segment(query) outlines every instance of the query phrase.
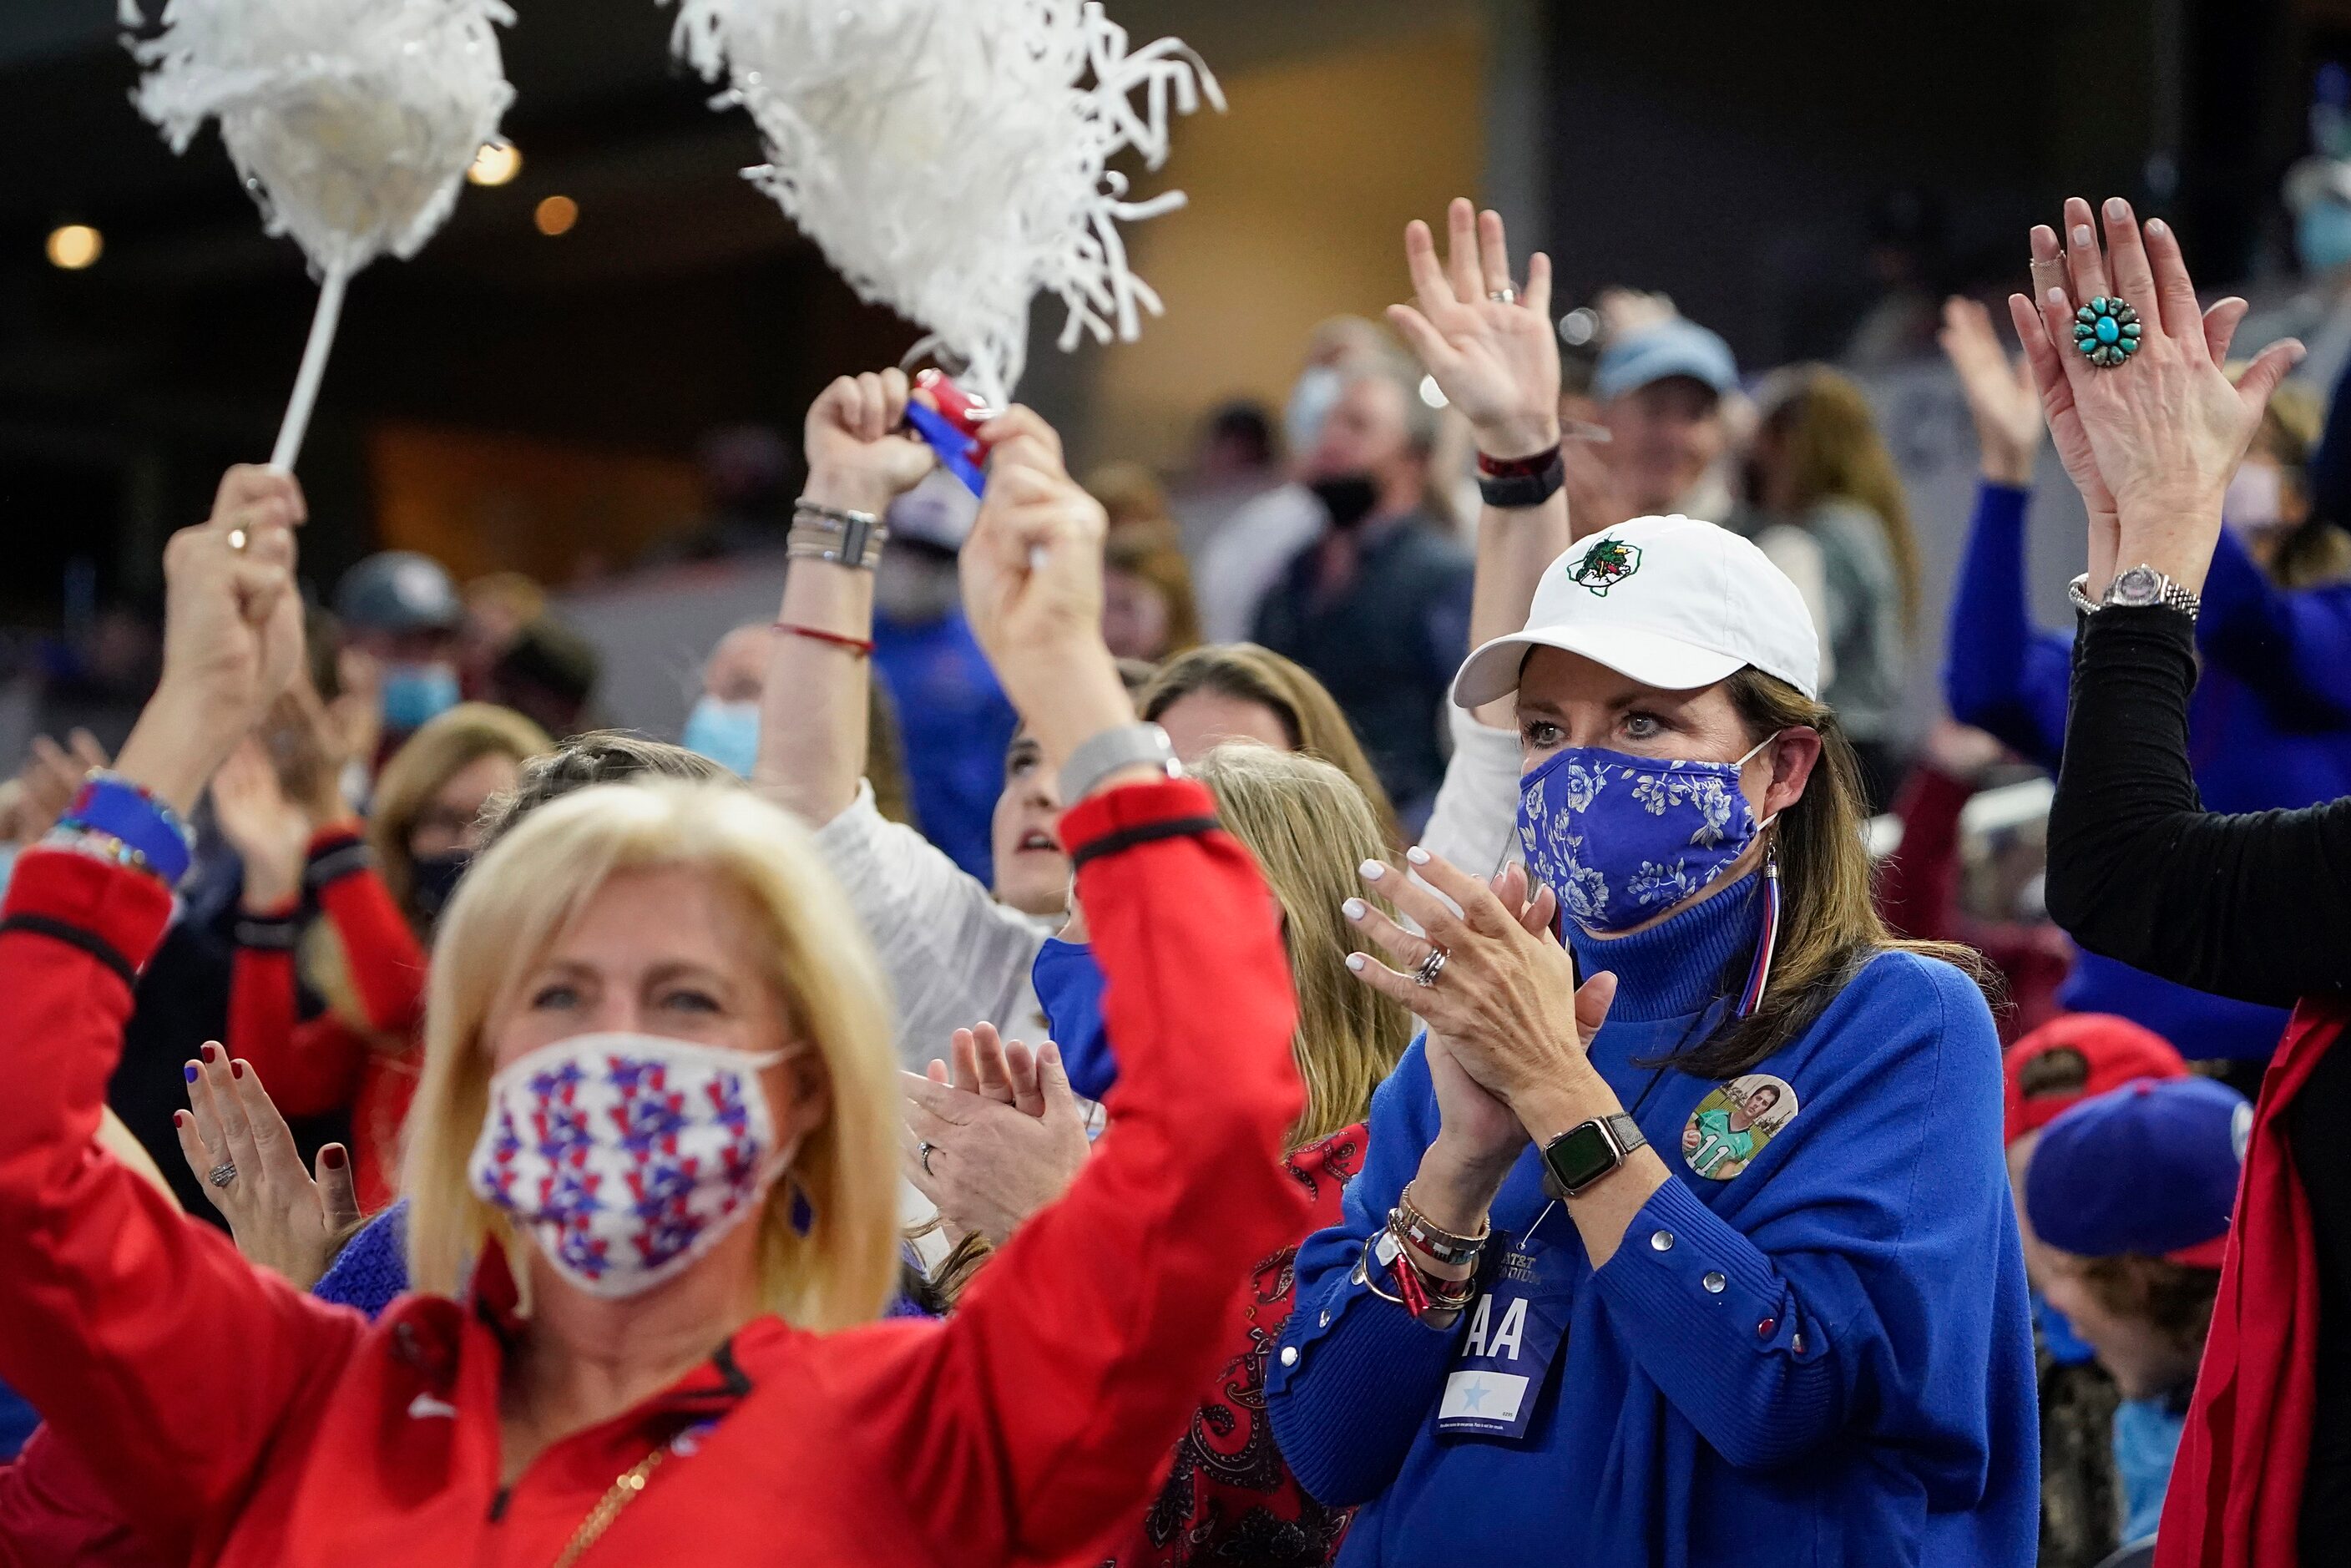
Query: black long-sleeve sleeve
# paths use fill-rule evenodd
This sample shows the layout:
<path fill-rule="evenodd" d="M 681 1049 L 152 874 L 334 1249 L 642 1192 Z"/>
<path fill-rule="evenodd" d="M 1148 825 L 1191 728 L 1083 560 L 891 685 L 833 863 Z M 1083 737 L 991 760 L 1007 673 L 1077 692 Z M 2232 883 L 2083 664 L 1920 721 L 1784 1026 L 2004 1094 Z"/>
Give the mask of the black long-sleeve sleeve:
<path fill-rule="evenodd" d="M 2301 810 L 2222 816 L 2203 811 L 2189 765 L 2187 713 L 2197 671 L 2192 622 L 2171 609 L 2112 607 L 2089 616 L 2077 641 L 2064 756 L 2050 821 L 2047 901 L 2052 916 L 2084 947 L 2196 988 L 2260 1003 L 2290 1007 L 2302 996 L 2351 989 L 2351 797 Z"/>

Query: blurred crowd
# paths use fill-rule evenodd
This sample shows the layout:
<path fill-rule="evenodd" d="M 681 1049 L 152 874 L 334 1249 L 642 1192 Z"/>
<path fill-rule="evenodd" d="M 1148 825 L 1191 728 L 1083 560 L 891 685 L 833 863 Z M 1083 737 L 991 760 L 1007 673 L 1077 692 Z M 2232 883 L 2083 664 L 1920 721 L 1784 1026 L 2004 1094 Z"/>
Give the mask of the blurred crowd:
<path fill-rule="evenodd" d="M 1023 1443 L 1082 1442 L 991 1391 L 1014 1375 L 1039 1406 L 1099 1396 L 1165 1351 L 1189 1382 L 1105 1406 L 1147 1454 L 1134 1485 L 1071 1481 L 1069 1529 L 1003 1523 L 977 1501 L 918 1526 L 932 1545 L 966 1530 L 973 1562 L 1432 1562 L 1477 1497 L 1552 1484 L 1531 1466 L 1608 1450 L 1618 1495 L 1533 1510 L 1648 1560 L 1693 1561 L 1680 1511 L 1837 1518 L 1854 1560 L 2089 1566 L 2147 1551 L 2196 1403 L 2242 1176 L 2295 998 L 2329 988 L 2218 981 L 2066 913 L 2053 801 L 2086 774 L 2076 632 L 2034 619 L 2030 541 L 2041 451 L 2053 427 L 2064 468 L 2128 556 L 2127 493 L 2086 405 L 2148 365 L 2063 376 L 1976 298 L 1944 298 L 1889 249 L 1886 293 L 1843 366 L 1739 364 L 1729 342 L 1661 295 L 1621 288 L 1552 311 L 1548 273 L 1514 278 L 1497 219 L 1413 237 L 1416 305 L 1387 322 L 1334 318 L 1304 343 L 1280 409 L 1238 400 L 1207 413 L 1179 473 L 1118 462 L 1063 474 L 1058 436 L 1016 410 L 989 428 L 1030 500 L 981 499 L 896 434 L 910 393 L 903 376 L 838 382 L 810 413 L 803 451 L 738 435 L 709 451 L 713 516 L 678 554 L 787 561 L 778 613 L 708 647 L 682 728 L 657 737 L 616 731 L 600 702 L 601 656 L 562 594 L 511 571 L 461 581 L 407 550 L 310 586 L 298 660 L 222 738 L 185 810 L 187 861 L 103 1061 L 104 1134 L 147 1205 L 71 1211 L 149 1225 L 167 1207 L 228 1228 L 255 1263 L 371 1314 L 483 1218 L 428 1186 L 419 1127 L 467 1146 L 493 1093 L 442 1020 L 520 983 L 483 967 L 503 942 L 551 940 L 526 885 L 569 888 L 566 918 L 598 925 L 580 855 L 643 883 L 602 940 L 703 917 L 627 847 L 666 834 L 716 864 L 779 829 L 734 814 L 742 782 L 804 824 L 744 886 L 828 869 L 820 908 L 857 946 L 794 951 L 782 1004 L 812 1039 L 870 987 L 910 1082 L 885 1096 L 888 1311 L 980 1338 L 1017 1302 L 1108 1348 L 1060 1372 L 1040 1352 L 888 1421 L 937 1418 L 967 1396 L 1004 1474 L 941 1483 L 1061 1507 L 1029 1469 Z M 2291 332 L 2310 350 L 2273 394 L 2271 361 L 2201 364 L 2248 390 L 2193 622 L 2193 699 L 2185 702 L 2182 812 L 2301 813 L 2351 797 L 2351 163 L 2320 156 L 2294 172 L 2288 196 L 2308 287 L 2254 314 L 2248 350 Z M 101 616 L 73 645 L 29 662 L 38 734 L 0 799 L 0 876 L 30 883 L 0 984 L 35 997 L 0 1024 L 99 1030 L 39 988 L 23 932 L 116 955 L 127 915 L 99 915 L 40 847 L 138 846 L 93 781 L 124 778 L 169 804 L 151 737 L 165 694 L 197 690 L 184 647 L 197 568 L 177 562 L 166 625 Z M 1622 988 L 1614 1027 L 1649 1032 L 1588 1125 L 1656 1120 L 1664 1173 L 1613 1218 L 1596 1218 L 1537 1127 L 1527 1078 L 1442 1010 L 1447 983 L 1479 985 L 1476 940 L 1541 974 L 1599 1064 L 1588 967 L 1604 957 Z M 1749 922 L 1661 954 L 1643 921 L 1617 922 L 1575 880 L 1606 859 L 1598 795 L 1623 753 L 1660 768 L 1650 816 L 1702 793 L 1696 771 L 1726 768 L 1757 809 L 1720 804 L 1737 897 L 1690 900 L 1702 880 L 1643 906 Z M 320 1528 L 316 1479 L 211 1480 L 154 1517 L 183 1533 L 160 1542 L 37 1439 L 17 1466 L 43 1468 L 46 1505 L 0 1485 L 0 1563 L 223 1561 L 235 1494 L 287 1531 Z M 1980 479 L 1938 647 L 1918 523 L 1867 373 L 1940 351 L 1970 414 Z M 1667 713 L 1658 729 L 1580 729 L 1531 700 L 1543 657 L 1738 708 L 1736 743 Z M 2318 1357 L 2297 1508 L 2303 1563 L 2351 1505 L 2343 1341 L 2294 1342 Z M 1490 1182 L 1491 1233 L 1518 1249 L 1479 1273 L 1487 1210 L 1447 1226 L 1445 1144 L 1470 1114 L 1500 1116 L 1503 1169 L 1531 1135 L 1549 1166 Z M 1199 786 L 1134 779 L 1147 754 L 1110 753 L 1135 798 L 1066 796 L 1101 703 L 1132 704 Z M 1493 1425 L 1470 1405 L 1541 1341 L 1594 1402 Z M 1067 601 L 1084 612 L 1009 609 L 1012 541 L 1062 549 L 1074 516 L 1099 531 Z M 816 1261 L 858 1209 L 822 1173 L 783 1204 L 766 1257 Z M 1973 1096 L 1929 1162 L 1849 1151 L 1939 1098 Z M 1116 1273 L 1122 1247 L 1170 1250 L 1098 1301 L 1050 1268 L 1076 1268 L 1081 1208 Z M 138 1276 L 241 1311 L 293 1312 L 215 1281 L 215 1252 Z M 2345 1306 L 2321 1182 L 2317 1272 L 2302 1286 L 2321 1324 Z M 1215 1086 L 1182 1071 L 1181 1040 L 1228 1077 L 1251 1124 L 1219 1144 Z M 70 1442 L 99 1427 L 0 1394 L 1 1456 L 42 1416 Z M 1356 1301 L 1442 1330 L 1457 1361 L 1388 1342 Z M 234 473 L 213 527 L 299 504 Z M 842 1353 L 843 1382 L 915 1375 L 897 1350 Z M 273 1138 L 298 1153 L 274 1199 L 240 1191 Z M 2069 317 L 2098 246 L 2068 213 Z M 858 1070 L 829 1055 L 831 1104 L 853 1132 Z M 839 520 L 872 514 L 888 542 L 851 559 Z M 1186 984 L 1157 939 L 1177 932 L 1213 968 Z M 1252 865 L 1279 909 L 1251 963 Z M 1218 818 L 1247 853 L 1167 846 Z M 1223 1197 L 1184 1148 L 1188 1128 L 1224 1178 L 1263 1167 Z M 1865 1036 L 1889 1064 L 1835 1067 L 1830 1043 Z M 0 1128 L 0 1170 L 30 1169 L 29 1133 Z M 1510 644 L 1510 674 L 1489 692 L 1464 668 Z M 574 808 L 627 779 L 655 805 Z M 1917 711 L 1922 665 L 1939 668 L 1944 714 Z M 1874 956 L 1899 953 L 1919 976 L 1899 995 Z M 1581 797 L 1547 763 L 1600 759 Z M 2107 219 L 2118 274 L 2142 241 Z M 0 1310 L 0 1335 L 33 1335 L 34 1314 Z"/>

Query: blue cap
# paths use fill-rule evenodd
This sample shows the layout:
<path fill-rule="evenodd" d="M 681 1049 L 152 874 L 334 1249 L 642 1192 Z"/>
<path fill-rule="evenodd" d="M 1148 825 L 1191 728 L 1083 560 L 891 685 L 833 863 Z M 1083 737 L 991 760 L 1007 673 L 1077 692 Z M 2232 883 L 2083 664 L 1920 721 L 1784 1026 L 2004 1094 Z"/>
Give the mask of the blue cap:
<path fill-rule="evenodd" d="M 2035 1234 L 2055 1249 L 2088 1258 L 2141 1254 L 2201 1267 L 2220 1267 L 2254 1112 L 2242 1094 L 2211 1079 L 2193 1077 L 2137 1081 L 2072 1106 L 2043 1127 L 2024 1178 L 2026 1209 Z"/>
<path fill-rule="evenodd" d="M 1677 316 L 1642 329 L 1611 344 L 1601 356 L 1594 371 L 1593 393 L 1606 402 L 1650 383 L 1677 376 L 1694 378 L 1720 395 L 1732 391 L 1739 382 L 1735 358 L 1726 341 L 1713 331 Z"/>

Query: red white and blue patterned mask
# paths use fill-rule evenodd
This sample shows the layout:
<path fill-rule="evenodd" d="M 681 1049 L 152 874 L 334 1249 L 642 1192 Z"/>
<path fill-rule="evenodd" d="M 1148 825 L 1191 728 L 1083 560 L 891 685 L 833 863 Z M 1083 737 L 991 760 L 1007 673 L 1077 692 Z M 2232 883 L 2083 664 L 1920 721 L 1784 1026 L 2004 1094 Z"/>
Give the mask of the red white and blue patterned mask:
<path fill-rule="evenodd" d="M 478 1197 L 510 1214 L 562 1276 L 582 1291 L 609 1300 L 631 1297 L 676 1276 L 761 1205 L 770 1184 L 789 1161 L 777 1151 L 770 1106 L 756 1075 L 791 1053 L 752 1054 L 658 1036 L 606 1032 L 575 1037 L 530 1051 L 492 1077 L 486 1120 L 468 1165 L 469 1185 Z"/>
<path fill-rule="evenodd" d="M 1776 734 L 1734 763 L 1667 760 L 1592 747 L 1566 747 L 1523 778 L 1519 823 L 1523 857 L 1533 876 L 1557 892 L 1562 915 L 1594 935 L 1625 931 L 1692 897 L 1714 883 L 1747 849 L 1761 828 L 1740 786 L 1740 770 Z"/>

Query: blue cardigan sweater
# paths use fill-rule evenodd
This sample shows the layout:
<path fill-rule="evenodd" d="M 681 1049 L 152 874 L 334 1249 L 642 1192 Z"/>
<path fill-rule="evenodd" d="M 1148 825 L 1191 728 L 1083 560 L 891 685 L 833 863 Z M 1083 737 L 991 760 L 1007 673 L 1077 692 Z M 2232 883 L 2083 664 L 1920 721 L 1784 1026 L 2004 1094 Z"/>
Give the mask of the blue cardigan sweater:
<path fill-rule="evenodd" d="M 1639 936 L 1604 943 L 1573 937 L 1581 972 L 1614 969 L 1622 989 L 1590 1055 L 1671 1169 L 1604 1270 L 1592 1270 L 1571 1218 L 1547 1203 L 1534 1151 L 1522 1155 L 1493 1208 L 1489 1263 L 1532 1228 L 1562 1255 L 1550 1289 L 1565 1296 L 1566 1336 L 1530 1394 L 1533 1416 L 1520 1440 L 1438 1434 L 1435 1423 L 1468 1331 L 1431 1332 L 1350 1279 L 1352 1268 L 1439 1129 L 1425 1055 L 1417 1041 L 1374 1099 L 1366 1167 L 1345 1195 L 1345 1224 L 1311 1237 L 1296 1260 L 1296 1308 L 1268 1375 L 1268 1402 L 1280 1451 L 1307 1489 L 1326 1504 L 1361 1504 L 1341 1564 L 1723 1564 L 1914 1563 L 2026 1568 L 2037 1549 L 2038 1464 L 2033 1352 L 2020 1243 L 2001 1160 L 2000 1046 L 1984 999 L 1959 971 L 1905 953 L 1868 963 L 1810 1030 L 1757 1069 L 1792 1085 L 1799 1110 L 1729 1181 L 1701 1178 L 1682 1155 L 1682 1134 L 1713 1083 L 1635 1063 L 1674 1051 L 1719 1016 L 1758 932 L 1753 887 L 1728 891 Z"/>
<path fill-rule="evenodd" d="M 2284 592 L 2272 585 L 2232 533 L 2223 532 L 2205 590 L 2197 638 L 2206 664 L 2190 711 L 2191 759 L 2206 809 L 2221 813 L 2297 808 L 2351 793 L 2351 584 Z M 2061 758 L 2071 674 L 2072 635 L 2042 631 L 2031 621 L 2025 568 L 2026 490 L 1987 483 L 1981 486 L 1951 616 L 1944 695 L 1954 717 L 1989 731 L 2022 755 L 2054 773 Z M 2266 1058 L 2282 1032 L 2286 1013 L 2189 989 L 2085 952 L 2059 996 L 2071 1009 L 2120 1014 L 2161 1032 L 2189 1058 Z"/>

